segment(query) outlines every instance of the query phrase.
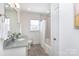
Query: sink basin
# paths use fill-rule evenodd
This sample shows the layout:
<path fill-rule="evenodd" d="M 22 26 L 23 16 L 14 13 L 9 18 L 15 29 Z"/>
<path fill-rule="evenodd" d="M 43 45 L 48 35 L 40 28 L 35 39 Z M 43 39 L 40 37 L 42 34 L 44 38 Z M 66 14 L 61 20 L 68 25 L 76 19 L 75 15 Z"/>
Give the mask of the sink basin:
<path fill-rule="evenodd" d="M 26 39 L 23 38 L 19 38 L 18 41 L 22 41 Z"/>

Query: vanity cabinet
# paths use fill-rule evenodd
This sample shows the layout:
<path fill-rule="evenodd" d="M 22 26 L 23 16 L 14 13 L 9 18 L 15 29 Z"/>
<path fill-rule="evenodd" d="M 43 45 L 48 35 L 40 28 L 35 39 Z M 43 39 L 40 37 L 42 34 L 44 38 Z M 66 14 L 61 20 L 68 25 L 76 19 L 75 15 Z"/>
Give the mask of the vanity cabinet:
<path fill-rule="evenodd" d="M 28 51 L 27 47 L 20 47 L 18 48 L 14 48 L 8 49 L 4 49 L 4 56 L 27 56 L 28 55 Z"/>
<path fill-rule="evenodd" d="M 27 56 L 28 55 L 28 44 L 26 39 L 23 40 L 23 39 L 15 40 L 13 43 L 12 41 L 5 40 L 3 45 L 3 52 L 4 54 L 3 54 L 4 56 Z M 21 40 L 21 41 L 20 41 Z"/>

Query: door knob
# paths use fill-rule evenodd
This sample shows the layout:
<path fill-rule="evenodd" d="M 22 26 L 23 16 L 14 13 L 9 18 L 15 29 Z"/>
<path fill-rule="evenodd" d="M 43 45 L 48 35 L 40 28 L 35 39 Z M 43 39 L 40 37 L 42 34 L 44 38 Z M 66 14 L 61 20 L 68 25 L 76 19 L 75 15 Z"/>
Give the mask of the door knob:
<path fill-rule="evenodd" d="M 55 40 L 56 40 L 56 38 L 52 39 Z"/>

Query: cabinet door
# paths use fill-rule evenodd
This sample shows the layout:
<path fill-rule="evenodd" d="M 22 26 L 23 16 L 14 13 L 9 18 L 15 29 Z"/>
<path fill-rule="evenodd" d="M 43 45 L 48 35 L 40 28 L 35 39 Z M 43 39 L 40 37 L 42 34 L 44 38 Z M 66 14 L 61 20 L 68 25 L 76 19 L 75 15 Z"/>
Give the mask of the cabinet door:
<path fill-rule="evenodd" d="M 20 48 L 16 48 L 8 49 L 4 50 L 4 56 L 26 56 L 28 53 L 27 54 L 27 50 L 28 52 L 27 47 L 22 47 Z"/>

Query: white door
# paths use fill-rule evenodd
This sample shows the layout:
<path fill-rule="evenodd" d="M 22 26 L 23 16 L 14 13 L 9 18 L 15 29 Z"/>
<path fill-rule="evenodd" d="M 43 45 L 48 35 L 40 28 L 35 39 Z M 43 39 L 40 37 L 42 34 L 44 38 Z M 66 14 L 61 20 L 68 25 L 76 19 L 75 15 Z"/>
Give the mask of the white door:
<path fill-rule="evenodd" d="M 59 51 L 59 6 L 56 2 L 55 4 L 51 4 L 51 45 L 52 43 L 51 49 L 51 53 L 50 51 L 51 55 L 58 55 L 59 53 L 58 49 Z"/>

